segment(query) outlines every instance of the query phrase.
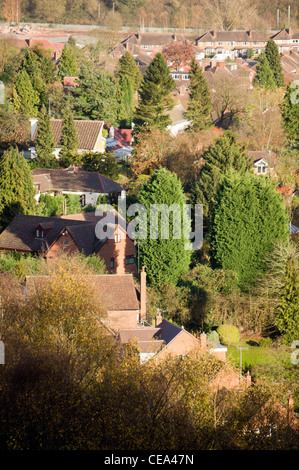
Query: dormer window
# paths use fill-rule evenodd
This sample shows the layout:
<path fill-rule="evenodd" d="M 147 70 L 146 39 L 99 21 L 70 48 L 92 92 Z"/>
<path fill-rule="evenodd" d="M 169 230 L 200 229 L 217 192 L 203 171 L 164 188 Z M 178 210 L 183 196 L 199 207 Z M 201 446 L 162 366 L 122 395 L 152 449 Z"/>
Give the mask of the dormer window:
<path fill-rule="evenodd" d="M 43 229 L 39 228 L 37 228 L 36 231 L 36 238 L 44 238 L 44 233 Z"/>

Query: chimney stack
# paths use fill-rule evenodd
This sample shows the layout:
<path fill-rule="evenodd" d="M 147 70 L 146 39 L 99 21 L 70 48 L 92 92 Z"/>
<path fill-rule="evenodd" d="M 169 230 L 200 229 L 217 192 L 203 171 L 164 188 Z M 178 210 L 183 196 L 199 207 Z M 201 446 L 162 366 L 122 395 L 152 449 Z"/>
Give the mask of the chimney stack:
<path fill-rule="evenodd" d="M 161 314 L 159 309 L 157 309 L 157 314 L 155 320 L 155 325 L 156 327 L 162 322 L 163 318 Z"/>
<path fill-rule="evenodd" d="M 147 301 L 146 290 L 146 275 L 145 268 L 146 267 L 142 266 L 142 270 L 140 274 L 140 322 L 146 320 L 146 305 Z"/>
<path fill-rule="evenodd" d="M 201 349 L 206 349 L 207 347 L 207 337 L 205 333 L 203 333 L 205 332 L 201 333 L 200 338 L 200 345 Z"/>
<path fill-rule="evenodd" d="M 250 387 L 251 385 L 251 376 L 249 370 L 246 375 L 246 388 Z"/>

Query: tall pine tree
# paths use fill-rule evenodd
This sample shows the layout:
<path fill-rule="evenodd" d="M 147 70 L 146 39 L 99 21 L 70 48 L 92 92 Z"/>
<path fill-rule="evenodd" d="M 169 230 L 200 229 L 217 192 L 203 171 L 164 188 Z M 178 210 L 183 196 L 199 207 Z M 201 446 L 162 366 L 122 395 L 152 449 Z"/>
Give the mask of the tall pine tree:
<path fill-rule="evenodd" d="M 288 135 L 289 139 L 293 141 L 299 141 L 299 86 L 292 82 L 287 88 L 282 106 L 282 116 L 285 130 Z"/>
<path fill-rule="evenodd" d="M 187 110 L 185 114 L 186 118 L 191 122 L 190 129 L 197 131 L 209 128 L 212 123 L 210 115 L 212 107 L 210 92 L 209 88 L 201 68 L 194 57 L 191 62 L 190 79 L 190 90 Z"/>
<path fill-rule="evenodd" d="M 218 187 L 211 219 L 210 242 L 210 251 L 212 267 L 235 271 L 240 286 L 245 289 L 267 270 L 265 259 L 273 250 L 275 243 L 289 241 L 289 231 L 288 227 L 289 217 L 280 194 L 276 191 L 272 181 L 255 175 L 251 172 L 247 172 L 244 176 L 237 173 L 230 173 L 223 177 Z"/>
<path fill-rule="evenodd" d="M 134 124 L 134 132 L 135 142 L 138 134 L 154 129 L 164 130 L 171 122 L 170 117 L 164 113 L 173 107 L 173 100 L 170 94 L 175 88 L 175 83 L 169 72 L 169 68 L 162 54 L 158 53 L 152 61 L 141 84 L 139 92 L 140 99 L 139 104 L 135 111 L 133 118 Z"/>
<path fill-rule="evenodd" d="M 72 112 L 68 108 L 63 116 L 62 128 L 61 137 L 60 145 L 61 143 L 61 150 L 59 155 L 60 159 L 60 165 L 64 166 L 64 167 L 68 166 L 73 163 L 73 161 L 77 153 L 79 144 L 78 135 L 73 116 Z"/>
<path fill-rule="evenodd" d="M 147 216 L 147 228 L 140 227 L 140 240 L 137 241 L 137 257 L 139 257 L 140 265 L 144 265 L 147 270 L 149 284 L 159 286 L 170 284 L 176 284 L 182 274 L 188 270 L 190 262 L 191 251 L 185 249 L 186 238 L 184 240 L 183 221 L 183 205 L 186 204 L 186 198 L 181 183 L 176 174 L 164 168 L 161 168 L 153 172 L 149 181 L 145 182 L 139 194 L 138 202 L 146 208 Z M 169 209 L 173 204 L 177 206 L 179 212 L 169 213 L 169 222 L 160 215 L 158 218 L 158 228 L 157 234 L 151 225 L 151 219 L 157 205 L 164 205 Z M 168 237 L 162 234 L 165 229 L 169 229 Z M 175 223 L 177 223 L 175 231 L 173 228 Z"/>
<path fill-rule="evenodd" d="M 119 60 L 116 67 L 116 71 L 115 76 L 121 81 L 125 77 L 127 77 L 131 83 L 134 92 L 138 90 L 142 80 L 142 75 L 139 68 L 136 63 L 132 55 L 127 51 Z"/>
<path fill-rule="evenodd" d="M 268 61 L 273 74 L 276 86 L 277 87 L 283 87 L 284 85 L 284 76 L 281 64 L 281 61 L 279 53 L 278 48 L 275 42 L 270 38 L 266 45 L 265 50 L 265 55 Z"/>
<path fill-rule="evenodd" d="M 58 69 L 58 74 L 61 79 L 62 79 L 67 76 L 73 77 L 77 77 L 78 75 L 78 66 L 77 57 L 71 45 L 67 43 L 64 46 L 59 62 Z"/>
<path fill-rule="evenodd" d="M 17 149 L 12 147 L 1 154 L 0 157 L 0 225 L 1 229 L 5 228 L 18 213 L 21 212 L 27 214 L 33 213 L 35 205 L 35 198 L 34 200 L 35 191 L 31 174 L 30 168 L 22 153 L 19 153 Z"/>
<path fill-rule="evenodd" d="M 12 102 L 14 109 L 18 112 L 22 113 L 26 116 L 31 117 L 36 117 L 38 113 L 38 108 L 40 101 L 38 92 L 33 88 L 32 83 L 28 74 L 25 69 L 21 69 L 18 73 L 12 93 Z"/>
<path fill-rule="evenodd" d="M 53 153 L 55 147 L 53 133 L 52 133 L 50 117 L 44 105 L 38 115 L 38 124 L 35 145 L 37 156 L 36 160 L 36 164 L 40 167 L 47 168 L 53 168 L 57 167 L 57 162 L 55 157 Z"/>
<path fill-rule="evenodd" d="M 276 87 L 276 83 L 273 72 L 271 69 L 269 62 L 265 54 L 266 53 L 261 53 L 259 56 L 256 68 L 256 75 L 254 79 L 255 84 L 260 87 L 262 88 L 269 89 L 275 89 Z"/>
<path fill-rule="evenodd" d="M 203 209 L 205 220 L 205 225 L 208 225 L 209 216 L 213 207 L 214 197 L 216 193 L 218 184 L 221 176 L 231 171 L 235 171 L 241 174 L 243 174 L 251 168 L 251 163 L 244 146 L 238 142 L 237 137 L 230 131 L 226 131 L 223 136 L 216 140 L 215 144 L 209 146 L 203 156 L 205 162 L 200 172 L 199 176 L 192 194 L 192 199 L 194 203 L 203 204 Z"/>

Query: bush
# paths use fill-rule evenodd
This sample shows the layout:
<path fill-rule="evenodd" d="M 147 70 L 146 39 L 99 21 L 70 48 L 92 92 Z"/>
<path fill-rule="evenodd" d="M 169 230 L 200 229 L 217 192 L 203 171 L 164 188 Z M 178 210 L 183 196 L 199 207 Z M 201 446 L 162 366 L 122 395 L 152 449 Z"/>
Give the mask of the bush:
<path fill-rule="evenodd" d="M 217 328 L 217 331 L 219 335 L 220 342 L 225 345 L 232 345 L 237 344 L 240 338 L 240 334 L 238 328 L 232 325 L 225 324 L 221 325 Z"/>
<path fill-rule="evenodd" d="M 217 331 L 215 330 L 210 331 L 207 335 L 207 341 L 210 342 L 219 343 L 220 341 L 219 335 Z"/>

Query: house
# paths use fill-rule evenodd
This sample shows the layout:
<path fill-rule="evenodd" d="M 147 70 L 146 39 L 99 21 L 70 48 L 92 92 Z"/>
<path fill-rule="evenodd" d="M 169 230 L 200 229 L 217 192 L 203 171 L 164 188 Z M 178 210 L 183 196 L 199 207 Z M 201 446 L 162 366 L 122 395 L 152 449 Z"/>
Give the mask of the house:
<path fill-rule="evenodd" d="M 117 197 L 125 197 L 126 192 L 124 187 L 116 182 L 99 173 L 84 171 L 81 167 L 71 166 L 69 168 L 61 169 L 54 169 L 36 168 L 32 170 L 33 183 L 37 191 L 36 198 L 38 202 L 41 194 L 49 194 L 53 196 L 60 194 L 72 194 L 80 197 L 82 207 L 86 205 L 96 206 L 100 196 L 107 196 L 111 202 L 117 201 Z"/>
<path fill-rule="evenodd" d="M 293 82 L 293 81 L 299 85 L 299 51 L 292 50 L 292 51 L 293 52 L 284 54 L 281 58 L 281 64 L 284 75 L 284 80 L 286 85 L 288 85 Z"/>
<path fill-rule="evenodd" d="M 137 32 L 127 37 L 110 52 L 111 56 L 118 59 L 122 56 L 127 52 L 130 52 L 134 57 L 141 53 L 154 57 L 159 51 L 161 53 L 164 47 L 175 42 L 182 41 L 186 41 L 186 39 L 192 43 L 194 43 L 194 37 L 186 35 L 181 34 L 142 32 Z"/>
<path fill-rule="evenodd" d="M 274 152 L 270 151 L 248 151 L 248 155 L 251 160 L 252 160 L 253 164 L 253 172 L 258 175 L 266 175 L 268 176 L 274 173 L 274 166 L 276 158 L 276 154 Z"/>
<path fill-rule="evenodd" d="M 264 49 L 268 39 L 259 33 L 259 32 L 251 30 L 247 31 L 217 31 L 213 30 L 205 33 L 195 40 L 196 44 L 204 53 L 206 57 L 208 56 L 217 55 L 224 58 L 224 59 L 228 57 L 232 59 L 236 57 L 246 57 L 248 49 L 252 49 L 256 54 L 260 54 Z"/>
<path fill-rule="evenodd" d="M 166 359 L 170 356 L 184 356 L 189 354 L 201 352 L 209 352 L 213 354 L 220 360 L 225 361 L 227 348 L 219 344 L 213 344 L 209 345 L 206 340 L 206 336 L 203 332 L 199 339 L 183 328 L 163 318 L 158 311 L 155 321 L 155 327 L 149 326 L 138 326 L 135 328 L 120 328 L 117 335 L 117 340 L 124 346 L 129 343 L 136 346 L 142 363 L 152 359 L 157 363 Z"/>
<path fill-rule="evenodd" d="M 120 328 L 135 328 L 139 322 L 142 309 L 138 291 L 135 284 L 135 280 L 132 274 L 105 274 L 101 275 L 89 275 L 84 277 L 93 288 L 100 300 L 103 312 L 103 317 L 102 322 L 110 334 L 114 337 Z M 27 276 L 25 290 L 29 295 L 42 293 L 42 291 L 48 284 L 50 277 L 46 276 Z"/>
<path fill-rule="evenodd" d="M 4 253 L 13 251 L 32 254 L 46 258 L 49 262 L 54 261 L 63 253 L 69 254 L 78 253 L 83 253 L 87 256 L 94 254 L 100 256 L 105 262 L 109 274 L 137 273 L 137 268 L 135 264 L 135 245 L 126 232 L 126 222 L 114 209 L 100 212 L 90 212 L 59 217 L 46 217 L 20 214 L 16 216 L 5 230 L 0 234 L 0 252 Z"/>
<path fill-rule="evenodd" d="M 286 28 L 288 29 L 283 29 L 271 36 L 271 38 L 276 44 L 280 53 L 284 53 L 290 51 L 295 51 L 299 52 L 299 29 L 295 30 L 291 28 Z"/>
<path fill-rule="evenodd" d="M 117 161 L 121 162 L 125 162 L 129 161 L 132 156 L 133 146 L 132 148 L 133 136 L 133 129 L 123 129 L 115 128 L 112 126 L 109 128 L 105 127 L 108 131 L 108 136 L 106 139 L 106 152 L 110 153 L 114 156 Z"/>
<path fill-rule="evenodd" d="M 211 89 L 214 90 L 214 83 L 219 77 L 224 79 L 223 80 L 235 78 L 237 83 L 245 89 L 243 90 L 249 90 L 253 89 L 253 81 L 256 74 L 255 70 L 245 61 L 242 58 L 238 57 L 232 62 L 227 62 L 219 60 L 211 59 L 208 64 L 204 62 L 204 74 L 207 81 Z"/>
<path fill-rule="evenodd" d="M 98 152 L 102 153 L 105 152 L 105 139 L 103 136 L 103 131 L 104 121 L 74 120 L 74 123 L 77 131 L 78 139 L 78 153 L 89 152 Z M 53 154 L 57 157 L 59 157 L 59 153 L 61 149 L 61 140 L 63 119 L 51 119 L 51 128 L 53 135 L 55 148 Z M 34 146 L 38 128 L 38 118 L 30 118 L 31 128 L 31 138 L 32 144 L 30 148 L 31 154 L 31 158 L 35 158 L 36 152 Z"/>

